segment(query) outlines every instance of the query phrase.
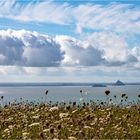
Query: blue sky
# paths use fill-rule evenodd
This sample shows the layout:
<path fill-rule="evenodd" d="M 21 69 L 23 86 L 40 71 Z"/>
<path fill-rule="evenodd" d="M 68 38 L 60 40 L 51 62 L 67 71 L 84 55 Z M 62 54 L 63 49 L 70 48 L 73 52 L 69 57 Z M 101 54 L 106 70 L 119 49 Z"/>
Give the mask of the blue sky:
<path fill-rule="evenodd" d="M 38 1 L 40 0 L 1 0 L 0 3 L 0 76 L 0 82 L 68 82 L 110 82 L 119 79 L 128 82 L 140 82 L 139 78 L 140 60 L 140 2 L 137 0 L 117 0 L 119 1 L 105 0 L 53 0 L 49 1 L 44 0 Z"/>

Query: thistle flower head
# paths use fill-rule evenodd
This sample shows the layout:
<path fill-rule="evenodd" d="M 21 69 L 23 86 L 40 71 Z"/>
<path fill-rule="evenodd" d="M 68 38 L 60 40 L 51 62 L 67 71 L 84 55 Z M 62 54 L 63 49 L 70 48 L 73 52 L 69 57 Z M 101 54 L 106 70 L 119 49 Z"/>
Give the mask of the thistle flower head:
<path fill-rule="evenodd" d="M 110 90 L 106 90 L 105 93 L 107 96 L 110 94 Z"/>
<path fill-rule="evenodd" d="M 46 90 L 45 94 L 47 95 L 48 94 L 48 90 Z"/>

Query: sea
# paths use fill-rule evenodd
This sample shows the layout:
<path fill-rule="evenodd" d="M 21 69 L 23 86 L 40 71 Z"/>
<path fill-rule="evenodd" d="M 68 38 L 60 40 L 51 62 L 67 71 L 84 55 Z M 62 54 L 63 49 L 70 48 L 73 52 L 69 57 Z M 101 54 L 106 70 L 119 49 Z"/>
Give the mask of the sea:
<path fill-rule="evenodd" d="M 123 86 L 115 86 L 110 83 L 104 84 L 107 86 L 103 87 L 99 85 L 100 86 L 93 86 L 93 83 L 0 83 L 0 96 L 1 96 L 5 97 L 3 99 L 4 104 L 6 104 L 9 102 L 22 102 L 22 101 L 26 102 L 43 103 L 50 102 L 50 101 L 54 103 L 57 102 L 67 102 L 65 103 L 72 102 L 76 102 L 80 103 L 82 101 L 88 102 L 92 101 L 97 102 L 106 101 L 107 99 L 105 92 L 106 90 L 110 90 L 110 93 L 108 97 L 109 99 L 113 99 L 109 102 L 116 103 L 121 103 L 122 98 L 122 94 L 126 94 L 126 96 L 128 96 L 127 100 L 124 102 L 131 103 L 137 103 L 140 99 L 138 96 L 140 93 L 140 84 L 138 83 L 129 83 Z M 48 91 L 48 93 L 46 96 L 46 91 Z M 3 101 L 2 100 L 0 100 L 1 103 Z M 115 96 L 117 97 L 115 99 L 114 95 Z M 82 90 L 82 92 L 79 91 Z"/>

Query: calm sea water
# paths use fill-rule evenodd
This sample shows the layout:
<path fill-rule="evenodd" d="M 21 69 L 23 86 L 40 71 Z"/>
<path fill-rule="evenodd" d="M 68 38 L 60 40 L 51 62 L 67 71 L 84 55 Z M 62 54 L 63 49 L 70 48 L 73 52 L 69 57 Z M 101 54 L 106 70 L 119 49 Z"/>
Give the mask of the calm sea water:
<path fill-rule="evenodd" d="M 79 99 L 81 98 L 80 90 L 84 91 L 83 92 L 83 96 L 85 101 L 93 100 L 94 101 L 102 100 L 105 101 L 106 99 L 106 97 L 104 93 L 105 90 L 110 90 L 110 99 L 111 97 L 114 101 L 114 95 L 118 96 L 117 97 L 117 102 L 120 102 L 121 98 L 121 96 L 123 93 L 127 94 L 128 98 L 128 102 L 137 102 L 138 100 L 138 96 L 140 93 L 140 85 L 126 85 L 124 86 L 115 86 L 101 87 L 83 86 L 23 86 L 5 87 L 1 86 L 0 89 L 0 96 L 4 96 L 4 102 L 12 102 L 16 100 L 20 101 L 20 98 L 25 101 L 28 100 L 28 101 L 43 102 L 45 101 L 45 91 L 47 90 L 49 91 L 47 97 L 46 95 L 46 100 L 48 101 L 52 101 L 54 102 L 59 101 L 59 102 L 63 101 L 67 102 L 72 101 L 78 101 L 79 103 Z"/>

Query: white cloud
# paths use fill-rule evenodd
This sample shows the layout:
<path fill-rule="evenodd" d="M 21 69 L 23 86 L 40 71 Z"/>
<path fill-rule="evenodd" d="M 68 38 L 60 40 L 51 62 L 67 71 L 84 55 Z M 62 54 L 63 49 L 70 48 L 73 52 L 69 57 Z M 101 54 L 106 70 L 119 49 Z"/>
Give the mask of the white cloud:
<path fill-rule="evenodd" d="M 0 66 L 0 82 L 114 82 L 114 81 L 119 79 L 125 82 L 139 82 L 140 72 L 139 74 L 139 69 L 130 68 L 124 67 L 111 67 L 109 68 L 105 66 L 87 67 L 52 67 L 44 68 L 46 67 L 37 67 L 39 68 L 33 67 L 28 67 L 8 66 Z"/>
<path fill-rule="evenodd" d="M 140 63 L 139 56 L 134 49 L 129 49 L 126 42 L 119 36 L 115 34 L 107 32 L 97 33 L 93 33 L 86 37 L 84 41 L 78 40 L 69 36 L 64 36 L 60 35 L 55 37 L 50 37 L 46 35 L 37 33 L 38 32 L 32 32 L 24 30 L 17 30 L 0 30 L 0 65 L 26 66 L 31 67 L 41 67 L 72 66 L 97 66 L 101 65 L 112 66 L 119 66 L 123 65 L 132 66 L 136 65 L 139 61 Z"/>
<path fill-rule="evenodd" d="M 62 65 L 70 65 L 79 66 L 77 65 L 86 66 L 94 66 L 98 65 L 103 64 L 105 60 L 102 57 L 102 51 L 98 50 L 98 48 L 94 48 L 94 46 L 90 46 L 81 41 L 77 40 L 74 38 L 66 36 L 57 36 L 56 39 L 56 41 L 60 44 L 61 48 L 61 50 L 65 52 L 63 62 L 62 60 Z"/>
<path fill-rule="evenodd" d="M 44 75 L 51 76 L 54 78 L 58 76 L 68 75 L 76 81 L 76 75 L 88 80 L 88 76 L 94 79 L 96 75 L 108 77 L 117 77 L 116 81 L 120 77 L 130 77 L 139 78 L 140 60 L 140 48 L 138 43 L 136 47 L 129 43 L 129 40 L 135 40 L 135 35 L 140 35 L 140 11 L 139 6 L 130 4 L 113 3 L 105 5 L 90 3 L 75 5 L 71 5 L 67 3 L 61 3 L 53 1 L 49 1 L 28 2 L 25 4 L 15 0 L 4 0 L 0 2 L 0 18 L 8 18 L 20 21 L 30 22 L 31 21 L 35 22 L 52 23 L 64 25 L 75 26 L 77 31 L 82 37 L 78 40 L 73 37 L 60 35 L 55 37 L 51 37 L 46 35 L 24 30 L 0 30 L 0 74 L 5 75 L 27 75 L 40 76 Z M 29 80 L 31 79 L 25 77 Z"/>
<path fill-rule="evenodd" d="M 140 11 L 138 7 L 131 5 L 133 4 L 126 4 L 114 3 L 110 3 L 112 4 L 104 5 L 94 4 L 90 4 L 80 5 L 73 10 L 75 19 L 76 21 L 77 28 L 77 32 L 81 33 L 84 28 L 96 30 L 101 30 L 110 31 L 110 30 L 118 33 L 122 33 L 126 32 L 131 33 L 139 33 L 140 31 L 140 19 L 139 21 L 140 15 Z"/>
<path fill-rule="evenodd" d="M 112 32 L 96 32 L 91 34 L 90 34 L 86 36 L 86 41 L 90 44 L 94 44 L 95 47 L 104 52 L 102 57 L 106 60 L 109 65 L 120 65 L 118 66 L 125 64 L 133 63 L 137 62 L 137 56 L 133 53 L 132 53 L 130 48 L 129 50 L 128 44 L 124 38 L 123 37 Z"/>
<path fill-rule="evenodd" d="M 59 66 L 67 66 L 71 65 L 76 66 L 93 66 L 102 64 L 105 60 L 102 57 L 102 51 L 100 51 L 92 46 L 89 46 L 85 44 L 81 41 L 68 36 L 62 36 L 50 37 L 46 35 L 40 34 L 36 32 L 31 32 L 23 30 L 15 31 L 17 30 L 12 30 L 8 29 L 10 30 L 1 30 L 0 33 L 0 64 L 3 65 L 13 65 L 34 67 L 38 67 Z"/>
<path fill-rule="evenodd" d="M 109 61 L 115 60 L 118 61 L 118 60 L 120 61 L 124 61 L 126 58 L 127 44 L 123 38 L 118 36 L 115 34 L 111 32 L 95 32 L 97 33 L 90 34 L 87 38 L 88 42 L 91 44 L 95 44 L 96 46 L 97 47 L 104 50 L 105 54 L 104 52 L 104 58 L 108 60 Z"/>
<path fill-rule="evenodd" d="M 67 24 L 69 23 L 71 19 L 69 17 L 72 6 L 68 5 L 67 3 L 61 4 L 56 3 L 52 1 L 48 1 L 34 2 L 28 2 L 28 4 L 24 4 L 15 0 L 2 0 L 4 1 L 0 1 L 0 7 L 2 7 L 0 10 L 0 17 L 5 18 L 9 18 L 21 21 L 29 22 L 31 21 L 40 22 L 44 22 L 60 24 Z"/>
<path fill-rule="evenodd" d="M 80 3 L 77 5 L 73 5 L 67 2 L 63 2 L 47 1 L 31 2 L 27 2 L 23 4 L 22 2 L 15 0 L 3 0 L 1 1 L 0 2 L 0 17 L 3 18 L 7 18 L 28 22 L 32 21 L 37 22 L 42 22 L 59 24 L 64 25 L 76 25 L 76 29 L 78 33 L 82 33 L 83 29 L 101 30 L 106 30 L 104 31 L 110 30 L 119 33 L 130 33 L 134 34 L 140 32 L 140 11 L 139 6 L 131 4 L 114 3 L 106 4 L 107 5 L 97 4 L 96 4 L 92 2 L 83 3 L 85 4 Z"/>
<path fill-rule="evenodd" d="M 14 30 L 1 30 L 0 33 L 0 64 L 3 65 L 10 65 L 29 66 L 34 66 L 38 67 L 45 66 L 57 66 L 63 58 L 63 53 L 61 52 L 59 44 L 58 44 L 51 38 L 45 35 L 42 35 L 35 32 L 31 32 L 23 30 L 16 31 Z"/>

